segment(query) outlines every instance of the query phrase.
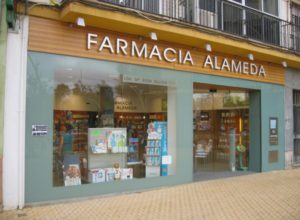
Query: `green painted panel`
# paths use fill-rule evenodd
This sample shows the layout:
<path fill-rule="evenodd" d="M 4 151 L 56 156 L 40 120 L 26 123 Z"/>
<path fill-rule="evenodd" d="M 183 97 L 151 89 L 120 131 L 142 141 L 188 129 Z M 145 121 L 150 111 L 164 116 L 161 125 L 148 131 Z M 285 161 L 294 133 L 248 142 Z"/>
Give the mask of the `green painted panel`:
<path fill-rule="evenodd" d="M 258 92 L 253 99 L 255 101 L 252 108 L 258 108 L 258 100 L 261 99 L 261 120 L 262 124 L 261 131 L 255 131 L 251 133 L 255 135 L 260 133 L 262 145 L 261 147 L 262 155 L 257 155 L 257 158 L 262 158 L 260 162 L 262 171 L 285 168 L 282 158 L 284 158 L 284 146 L 283 87 L 275 85 L 236 79 L 198 74 L 154 68 L 89 59 L 71 57 L 41 53 L 29 52 L 28 57 L 27 90 L 26 113 L 26 136 L 25 199 L 26 203 L 36 202 L 96 195 L 129 191 L 137 191 L 143 189 L 162 186 L 167 186 L 182 183 L 191 182 L 193 178 L 192 149 L 193 134 L 192 117 L 192 108 L 193 82 L 239 87 L 255 90 Z M 176 90 L 175 94 L 176 102 L 176 135 L 176 175 L 164 177 L 145 179 L 136 179 L 125 181 L 117 181 L 108 183 L 94 184 L 88 184 L 79 186 L 67 187 L 52 187 L 52 162 L 53 96 L 53 74 L 58 68 L 65 69 L 70 68 L 88 68 L 105 70 L 107 74 L 125 74 L 133 76 L 147 76 L 147 78 L 160 79 L 173 79 L 176 83 Z M 268 123 L 265 124 L 269 117 L 279 117 L 279 146 L 275 148 L 280 149 L 280 162 L 273 164 L 269 164 L 266 156 L 269 150 L 274 148 L 268 145 Z M 44 137 L 33 137 L 31 134 L 31 126 L 35 124 L 44 124 L 49 126 L 49 134 Z M 259 121 L 254 118 L 254 124 L 258 127 Z M 258 165 L 252 170 L 259 170 L 260 165 Z M 255 149 L 261 148 L 257 145 Z M 276 104 L 271 102 L 276 100 Z"/>
<path fill-rule="evenodd" d="M 27 88 L 26 113 L 26 136 L 25 201 L 28 203 L 95 195 L 128 191 L 134 191 L 147 188 L 184 183 L 192 181 L 192 159 L 191 161 L 192 150 L 192 75 L 155 68 L 149 68 L 138 66 L 96 60 L 29 52 L 28 57 Z M 62 69 L 66 69 L 71 67 L 75 69 L 80 67 L 105 70 L 107 74 L 125 74 L 133 76 L 147 76 L 147 78 L 160 79 L 174 79 L 177 85 L 175 93 L 176 101 L 176 130 L 177 134 L 176 163 L 176 175 L 165 177 L 142 179 L 136 179 L 124 181 L 116 181 L 108 183 L 94 184 L 87 184 L 79 186 L 67 187 L 52 187 L 52 166 L 53 106 L 53 74 L 58 68 Z M 35 124 L 43 124 L 49 126 L 49 132 L 47 136 L 41 137 L 35 137 L 31 135 L 31 126 Z"/>
<path fill-rule="evenodd" d="M 0 1 L 0 156 L 2 156 L 3 152 L 3 136 L 4 116 L 4 103 L 5 81 L 6 61 L 6 55 L 7 35 L 7 25 L 5 20 L 6 12 L 6 7 L 2 7 L 2 3 L 1 0 Z"/>
<path fill-rule="evenodd" d="M 261 127 L 262 131 L 262 171 L 268 171 L 273 170 L 284 169 L 285 163 L 285 138 L 284 134 L 285 130 L 284 109 L 284 87 L 278 86 L 267 85 L 263 91 L 262 89 L 261 98 L 261 104 L 262 108 L 261 113 L 262 123 Z M 269 121 L 270 117 L 278 117 L 278 145 L 270 146 L 269 141 Z M 271 150 L 275 150 L 279 152 L 279 159 L 277 163 L 269 163 L 269 151 L 273 151 Z"/>
<path fill-rule="evenodd" d="M 249 123 L 251 133 L 250 134 L 250 140 L 249 159 L 249 169 L 250 171 L 259 172 L 261 171 L 261 111 L 260 104 L 261 96 L 260 91 L 254 90 L 250 92 L 250 102 L 249 117 L 250 125 Z"/>

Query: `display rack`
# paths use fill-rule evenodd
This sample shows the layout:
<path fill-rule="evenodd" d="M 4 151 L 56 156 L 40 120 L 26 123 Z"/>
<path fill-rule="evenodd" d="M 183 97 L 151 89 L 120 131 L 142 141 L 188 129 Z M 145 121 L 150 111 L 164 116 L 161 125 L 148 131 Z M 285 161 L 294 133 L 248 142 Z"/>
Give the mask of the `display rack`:
<path fill-rule="evenodd" d="M 88 131 L 89 136 L 88 139 L 88 169 L 90 170 L 94 169 L 103 168 L 113 167 L 114 164 L 117 163 L 119 164 L 121 168 L 126 168 L 126 156 L 127 152 L 126 139 L 126 129 L 122 128 L 89 128 Z M 118 140 L 110 140 L 109 132 L 121 133 L 124 136 L 125 140 L 122 140 L 122 144 L 118 143 Z M 97 148 L 97 144 L 99 149 L 103 150 L 92 150 Z M 114 148 L 118 148 L 117 150 L 113 150 Z"/>
<path fill-rule="evenodd" d="M 160 176 L 161 156 L 161 143 L 160 139 L 148 139 L 147 141 L 146 152 L 146 156 L 145 160 L 146 166 L 146 177 L 153 177 Z"/>
<path fill-rule="evenodd" d="M 139 159 L 139 139 L 137 138 L 129 138 L 128 150 L 127 155 L 127 164 L 130 165 L 137 164 L 138 162 L 142 162 Z"/>

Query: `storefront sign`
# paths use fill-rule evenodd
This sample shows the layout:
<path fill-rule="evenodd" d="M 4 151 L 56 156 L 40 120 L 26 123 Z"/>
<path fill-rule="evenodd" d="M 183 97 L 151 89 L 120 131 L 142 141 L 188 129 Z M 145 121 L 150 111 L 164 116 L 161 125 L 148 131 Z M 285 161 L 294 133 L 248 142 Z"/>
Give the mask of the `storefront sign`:
<path fill-rule="evenodd" d="M 165 48 L 162 48 L 155 44 L 153 45 L 149 45 L 146 43 L 138 43 L 133 40 L 129 42 L 126 39 L 118 38 L 111 39 L 109 36 L 104 36 L 102 39 L 98 34 L 88 33 L 87 36 L 87 50 L 91 50 L 95 46 L 100 54 L 104 50 L 108 50 L 112 54 L 119 55 L 117 54 L 122 54 L 126 56 L 136 57 L 146 59 L 157 59 L 162 62 L 177 63 L 182 65 L 187 64 L 194 66 L 194 60 L 190 51 L 189 50 L 185 51 L 182 49 L 177 49 L 169 47 Z M 223 58 L 220 66 L 219 64 L 218 57 L 216 56 L 207 55 L 204 61 L 200 60 L 195 60 L 195 62 L 203 63 L 203 68 L 210 68 L 214 70 L 224 70 L 230 72 L 238 73 L 261 77 L 266 77 L 266 72 L 263 65 L 258 66 L 257 64 L 249 62 L 236 60 L 233 59 Z"/>
<path fill-rule="evenodd" d="M 209 53 L 200 47 L 196 48 L 164 41 L 153 41 L 148 38 L 101 29 L 97 29 L 88 27 L 81 29 L 74 27 L 70 28 L 67 23 L 60 22 L 34 17 L 30 19 L 29 41 L 28 50 L 50 53 L 112 61 L 131 64 L 155 67 L 159 68 L 204 74 L 248 80 L 284 85 L 285 79 L 283 65 L 257 60 L 251 62 L 248 58 L 237 55 L 214 52 Z M 152 82 L 157 85 L 166 83 Z M 135 83 L 143 83 L 142 81 L 138 82 Z"/>
<path fill-rule="evenodd" d="M 108 36 L 105 36 L 102 40 L 97 34 L 89 33 L 87 35 L 87 49 L 90 50 L 94 46 L 98 47 L 98 51 L 101 52 L 106 49 L 112 54 L 122 54 L 126 56 L 138 57 L 140 58 L 149 59 L 156 58 L 160 61 L 164 60 L 164 61 L 172 63 L 177 62 L 175 63 L 183 64 L 190 63 L 192 66 L 194 63 L 190 51 L 185 51 L 185 52 L 180 49 L 178 50 L 174 48 L 161 48 L 157 45 L 149 45 L 146 43 L 139 44 L 133 40 L 129 42 L 125 39 L 119 38 L 112 39 Z"/>
<path fill-rule="evenodd" d="M 263 65 L 258 66 L 254 63 L 243 61 L 234 60 L 234 59 L 223 58 L 221 62 L 221 64 L 219 67 L 218 60 L 219 58 L 216 56 L 212 57 L 211 55 L 207 55 L 204 64 L 204 68 L 209 67 L 212 69 L 217 70 L 226 70 L 230 72 L 238 73 L 262 77 L 266 77 L 266 73 Z"/>

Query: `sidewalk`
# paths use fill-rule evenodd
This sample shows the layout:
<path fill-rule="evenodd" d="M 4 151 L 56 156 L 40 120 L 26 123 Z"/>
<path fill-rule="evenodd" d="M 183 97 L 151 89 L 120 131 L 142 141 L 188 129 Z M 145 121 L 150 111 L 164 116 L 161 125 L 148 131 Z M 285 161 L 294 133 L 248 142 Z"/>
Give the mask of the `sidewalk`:
<path fill-rule="evenodd" d="M 20 220 L 35 219 L 47 219 L 51 220 L 56 219 L 78 219 L 83 220 L 92 219 L 111 220 L 115 219 L 130 220 L 139 220 L 146 219 L 157 220 L 178 219 L 199 220 L 203 219 L 220 220 L 242 220 L 246 219 L 295 220 L 300 220 L 300 169 L 292 169 L 294 170 L 279 171 L 249 175 L 243 176 L 188 184 L 148 191 L 140 193 L 125 194 L 113 196 L 67 203 L 27 208 L 17 211 L 9 211 L 0 214 L 0 219 L 7 220 L 16 219 Z"/>

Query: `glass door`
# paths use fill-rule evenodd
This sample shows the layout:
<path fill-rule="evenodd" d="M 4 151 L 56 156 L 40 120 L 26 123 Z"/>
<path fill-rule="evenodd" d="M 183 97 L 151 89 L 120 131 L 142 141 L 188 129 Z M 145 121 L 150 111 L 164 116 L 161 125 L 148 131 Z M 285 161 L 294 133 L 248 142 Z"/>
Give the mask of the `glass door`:
<path fill-rule="evenodd" d="M 193 103 L 193 123 L 194 139 L 193 149 L 194 171 L 195 175 L 196 175 L 202 172 L 247 171 L 249 162 L 249 95 L 248 91 L 241 89 L 200 84 L 194 84 Z"/>

